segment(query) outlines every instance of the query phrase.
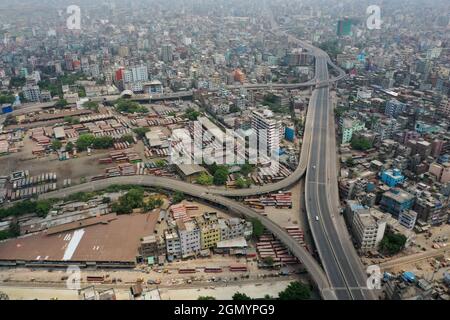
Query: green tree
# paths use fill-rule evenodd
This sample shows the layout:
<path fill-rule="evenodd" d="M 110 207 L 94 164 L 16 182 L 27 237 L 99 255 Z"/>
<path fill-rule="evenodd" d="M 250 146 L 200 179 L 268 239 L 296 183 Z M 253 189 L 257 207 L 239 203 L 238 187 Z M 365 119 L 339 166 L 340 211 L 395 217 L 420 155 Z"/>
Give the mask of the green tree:
<path fill-rule="evenodd" d="M 66 145 L 66 151 L 68 152 L 72 152 L 74 149 L 74 144 L 72 142 L 68 142 Z"/>
<path fill-rule="evenodd" d="M 145 137 L 146 133 L 150 131 L 150 129 L 146 127 L 141 127 L 133 129 L 133 132 L 137 134 L 138 139 L 143 139 Z"/>
<path fill-rule="evenodd" d="M 242 189 L 251 187 L 250 186 L 250 184 L 248 180 L 242 177 L 239 177 L 236 181 L 235 183 L 237 187 L 237 188 Z"/>
<path fill-rule="evenodd" d="M 85 151 L 87 148 L 91 147 L 94 141 L 95 141 L 95 137 L 93 135 L 89 134 L 82 134 L 84 135 L 80 135 L 76 142 L 77 149 L 81 151 Z"/>
<path fill-rule="evenodd" d="M 274 261 L 273 257 L 267 256 L 269 257 L 266 257 L 262 259 L 265 265 L 270 266 L 268 267 L 272 267 L 274 265 Z"/>
<path fill-rule="evenodd" d="M 184 193 L 178 191 L 176 192 L 175 193 L 172 198 L 172 202 L 175 204 L 177 204 L 183 201 L 184 199 L 185 201 L 185 197 Z"/>
<path fill-rule="evenodd" d="M 371 148 L 372 148 L 372 143 L 367 139 L 363 137 L 360 137 L 354 136 L 351 141 L 351 147 L 356 150 L 365 151 Z"/>
<path fill-rule="evenodd" d="M 227 182 L 229 171 L 228 173 L 228 168 L 225 166 L 219 166 L 219 167 L 216 171 L 215 169 L 213 181 L 215 185 L 223 185 Z"/>
<path fill-rule="evenodd" d="M 138 103 L 133 101 L 123 99 L 119 99 L 116 103 L 116 107 L 115 107 L 118 112 L 129 113 L 129 114 L 142 113 L 148 113 L 148 109 L 144 107 Z"/>
<path fill-rule="evenodd" d="M 50 210 L 52 206 L 52 204 L 50 201 L 46 200 L 40 200 L 42 201 L 38 201 L 36 205 L 36 214 L 40 217 L 46 217 Z"/>
<path fill-rule="evenodd" d="M 251 173 L 253 172 L 254 168 L 251 164 L 246 163 L 241 166 L 241 170 L 240 171 L 243 176 L 247 176 Z"/>
<path fill-rule="evenodd" d="M 62 146 L 62 142 L 59 140 L 56 139 L 52 141 L 51 145 L 53 150 L 55 151 L 60 150 Z"/>
<path fill-rule="evenodd" d="M 246 301 L 253 300 L 249 296 L 243 293 L 237 292 L 232 296 L 232 300 L 239 301 Z"/>
<path fill-rule="evenodd" d="M 311 295 L 311 291 L 309 287 L 308 286 L 297 281 L 293 282 L 291 282 L 285 290 L 279 293 L 279 299 L 282 300 L 306 300 L 310 299 Z"/>
<path fill-rule="evenodd" d="M 5 104 L 10 104 L 14 103 L 15 100 L 15 96 L 10 94 L 0 94 L 0 105 Z"/>
<path fill-rule="evenodd" d="M 200 112 L 199 112 L 192 108 L 187 108 L 185 112 L 184 117 L 191 121 L 196 121 L 200 115 Z"/>
<path fill-rule="evenodd" d="M 125 195 L 121 196 L 118 201 L 112 205 L 112 210 L 118 214 L 128 214 L 132 213 L 133 209 L 140 208 L 144 207 L 144 190 L 139 188 L 135 188 L 137 189 L 132 189 L 128 191 Z"/>
<path fill-rule="evenodd" d="M 98 112 L 99 108 L 99 104 L 96 102 L 92 101 L 88 101 L 83 104 L 83 108 L 93 111 Z"/>
<path fill-rule="evenodd" d="M 201 185 L 205 185 L 207 186 L 212 185 L 214 181 L 213 177 L 208 174 L 209 173 L 203 172 L 202 172 L 197 179 L 197 183 Z"/>
<path fill-rule="evenodd" d="M 65 99 L 61 99 L 59 100 L 55 103 L 55 107 L 58 108 L 63 108 L 68 105 L 68 103 Z"/>
<path fill-rule="evenodd" d="M 254 218 L 250 221 L 252 222 L 253 230 L 253 234 L 254 238 L 258 239 L 264 232 L 264 227 L 260 220 L 258 218 Z"/>
<path fill-rule="evenodd" d="M 399 253 L 404 247 L 406 243 L 407 238 L 403 235 L 398 233 L 393 233 L 392 231 L 388 231 L 380 242 L 379 247 L 382 252 L 392 255 Z"/>
<path fill-rule="evenodd" d="M 230 113 L 236 113 L 241 111 L 239 107 L 235 105 L 233 105 L 230 109 Z"/>
<path fill-rule="evenodd" d="M 25 85 L 26 81 L 26 78 L 24 77 L 11 77 L 9 85 L 9 88 L 21 88 Z"/>
<path fill-rule="evenodd" d="M 132 134 L 127 134 L 123 136 L 122 135 L 121 141 L 126 142 L 130 143 L 128 144 L 133 144 L 134 142 L 134 138 Z"/>
<path fill-rule="evenodd" d="M 114 140 L 112 137 L 108 136 L 104 136 L 102 137 L 96 137 L 94 140 L 92 145 L 94 149 L 106 149 L 110 148 L 114 146 Z"/>

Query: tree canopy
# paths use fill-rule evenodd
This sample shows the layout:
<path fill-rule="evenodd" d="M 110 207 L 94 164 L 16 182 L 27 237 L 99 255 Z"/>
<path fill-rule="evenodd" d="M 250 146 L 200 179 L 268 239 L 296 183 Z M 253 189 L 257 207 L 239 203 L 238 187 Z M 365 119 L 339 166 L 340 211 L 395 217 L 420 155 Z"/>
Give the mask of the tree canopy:
<path fill-rule="evenodd" d="M 132 189 L 128 191 L 125 195 L 121 196 L 118 201 L 112 205 L 112 210 L 118 214 L 129 214 L 133 212 L 133 209 L 140 208 L 144 207 L 144 190 L 136 188 L 137 189 Z"/>
<path fill-rule="evenodd" d="M 187 108 L 185 112 L 184 117 L 191 121 L 193 121 L 197 120 L 201 113 L 192 108 Z"/>
<path fill-rule="evenodd" d="M 237 292 L 232 296 L 232 300 L 244 301 L 253 300 L 249 296 L 243 293 Z"/>
<path fill-rule="evenodd" d="M 291 282 L 285 290 L 279 293 L 279 299 L 282 300 L 306 300 L 310 299 L 311 295 L 311 291 L 309 287 L 306 285 L 297 281 L 293 282 Z"/>
<path fill-rule="evenodd" d="M 197 183 L 201 185 L 205 185 L 207 186 L 212 185 L 214 181 L 213 177 L 208 174 L 209 173 L 203 172 L 202 172 L 197 179 Z"/>
<path fill-rule="evenodd" d="M 148 109 L 144 107 L 138 103 L 133 101 L 123 99 L 119 99 L 116 103 L 115 107 L 118 112 L 129 113 L 129 114 L 142 113 L 148 113 Z"/>
<path fill-rule="evenodd" d="M 150 131 L 150 129 L 146 127 L 141 127 L 133 129 L 133 132 L 136 133 L 136 134 L 139 139 L 143 139 L 145 137 L 146 133 Z"/>
<path fill-rule="evenodd" d="M 365 151 L 371 148 L 372 148 L 372 143 L 367 139 L 363 137 L 360 137 L 354 136 L 351 141 L 351 145 L 353 149 L 359 150 L 361 151 Z"/>
<path fill-rule="evenodd" d="M 379 245 L 380 250 L 391 255 L 399 253 L 404 247 L 407 239 L 404 235 L 396 233 L 390 231 L 385 234 Z"/>
<path fill-rule="evenodd" d="M 176 191 L 172 198 L 172 202 L 175 204 L 182 202 L 184 199 L 185 201 L 185 197 L 184 193 L 178 191 L 177 193 Z"/>
<path fill-rule="evenodd" d="M 251 221 L 253 228 L 253 235 L 255 238 L 259 238 L 263 233 L 264 231 L 264 227 L 260 220 L 257 218 L 253 218 Z"/>

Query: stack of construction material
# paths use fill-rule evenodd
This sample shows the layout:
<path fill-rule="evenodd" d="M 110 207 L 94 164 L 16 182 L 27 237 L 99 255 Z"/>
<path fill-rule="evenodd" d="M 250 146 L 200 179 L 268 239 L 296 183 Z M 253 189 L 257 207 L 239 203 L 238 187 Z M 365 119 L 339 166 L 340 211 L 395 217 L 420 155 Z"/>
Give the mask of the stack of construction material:
<path fill-rule="evenodd" d="M 293 256 L 285 246 L 270 233 L 264 233 L 260 238 L 256 245 L 257 251 L 260 259 L 272 258 L 275 263 L 288 264 L 297 264 L 298 262 L 297 258 Z"/>

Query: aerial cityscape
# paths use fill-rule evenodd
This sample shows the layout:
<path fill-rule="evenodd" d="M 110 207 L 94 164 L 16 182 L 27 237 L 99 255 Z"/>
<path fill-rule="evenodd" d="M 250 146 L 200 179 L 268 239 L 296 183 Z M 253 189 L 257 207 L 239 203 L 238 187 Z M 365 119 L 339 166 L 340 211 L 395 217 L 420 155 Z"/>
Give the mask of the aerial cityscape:
<path fill-rule="evenodd" d="M 18 2 L 0 0 L 0 300 L 450 300 L 450 107 L 450 2 L 446 0 L 175 0 L 25 0 Z"/>

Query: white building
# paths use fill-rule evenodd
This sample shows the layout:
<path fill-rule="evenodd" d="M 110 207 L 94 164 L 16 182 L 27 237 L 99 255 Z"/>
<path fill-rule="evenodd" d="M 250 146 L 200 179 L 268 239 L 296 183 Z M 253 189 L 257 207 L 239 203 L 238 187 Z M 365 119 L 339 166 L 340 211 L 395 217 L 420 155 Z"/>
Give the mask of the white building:
<path fill-rule="evenodd" d="M 196 254 L 201 250 L 200 231 L 196 224 L 192 221 L 184 222 L 181 220 L 177 220 L 177 225 L 180 242 L 181 250 L 182 257 L 187 257 L 192 256 Z"/>
<path fill-rule="evenodd" d="M 143 65 L 139 66 L 136 66 L 124 71 L 124 79 L 125 89 L 131 90 L 134 92 L 140 92 L 144 90 L 144 83 L 148 81 L 148 71 L 147 66 Z"/>
<path fill-rule="evenodd" d="M 168 257 L 177 258 L 181 257 L 181 246 L 180 239 L 178 235 L 175 231 L 171 230 L 166 230 L 165 233 L 166 248 L 167 254 Z"/>
<path fill-rule="evenodd" d="M 411 230 L 414 228 L 417 218 L 418 213 L 412 210 L 406 210 L 399 213 L 398 220 L 400 224 L 401 225 L 410 230 Z"/>
<path fill-rule="evenodd" d="M 243 219 L 235 218 L 230 219 L 226 220 L 223 219 L 219 220 L 219 228 L 221 232 L 221 240 L 228 240 L 237 238 L 242 237 L 249 238 L 252 234 L 252 223 L 248 222 Z"/>
<path fill-rule="evenodd" d="M 41 98 L 41 94 L 39 86 L 35 85 L 30 85 L 32 86 L 26 86 L 22 89 L 25 99 L 30 102 L 39 102 Z"/>
<path fill-rule="evenodd" d="M 385 232 L 386 226 L 386 222 L 383 218 L 378 220 L 371 214 L 370 209 L 359 209 L 353 216 L 352 225 L 352 229 L 359 249 L 363 251 L 374 249 L 376 249 L 378 245 L 383 238 Z"/>

